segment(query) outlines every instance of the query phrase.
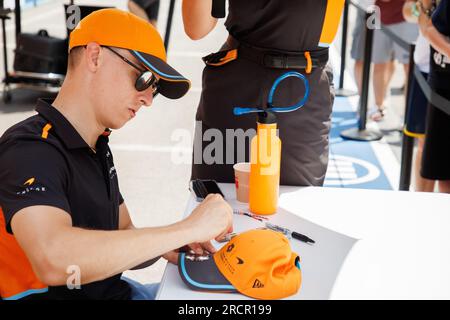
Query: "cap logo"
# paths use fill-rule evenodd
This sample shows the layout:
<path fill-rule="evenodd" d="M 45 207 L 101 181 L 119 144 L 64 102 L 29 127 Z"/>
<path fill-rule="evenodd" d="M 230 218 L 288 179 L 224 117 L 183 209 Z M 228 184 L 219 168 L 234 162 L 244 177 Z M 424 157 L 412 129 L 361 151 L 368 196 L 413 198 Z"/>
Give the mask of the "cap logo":
<path fill-rule="evenodd" d="M 263 288 L 264 286 L 264 284 L 260 281 L 257 279 L 254 281 L 253 288 Z"/>
<path fill-rule="evenodd" d="M 244 264 L 244 262 L 241 258 L 237 257 L 236 257 L 238 261 L 237 265 L 238 264 L 239 265 L 240 264 Z"/>

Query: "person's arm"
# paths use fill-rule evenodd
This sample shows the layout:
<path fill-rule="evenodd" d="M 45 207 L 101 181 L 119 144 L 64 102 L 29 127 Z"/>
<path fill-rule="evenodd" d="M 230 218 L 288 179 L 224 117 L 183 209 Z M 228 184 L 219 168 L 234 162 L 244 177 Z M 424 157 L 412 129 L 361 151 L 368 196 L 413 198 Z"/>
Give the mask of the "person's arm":
<path fill-rule="evenodd" d="M 128 8 L 129 12 L 136 15 L 141 18 L 145 20 L 148 20 L 148 17 L 145 10 L 132 0 L 129 0 L 128 3 Z"/>
<path fill-rule="evenodd" d="M 136 229 L 136 228 L 133 223 L 131 218 L 127 207 L 124 201 L 119 207 L 119 230 L 131 230 Z M 146 268 L 152 265 L 158 261 L 161 257 L 162 256 L 157 256 L 155 257 L 129 269 L 132 270 L 137 270 Z"/>
<path fill-rule="evenodd" d="M 424 36 L 428 39 L 430 43 L 435 49 L 437 51 L 447 56 L 448 57 L 450 57 L 450 40 L 439 32 L 432 24 L 433 23 L 426 23 L 425 29 L 421 29 Z"/>
<path fill-rule="evenodd" d="M 438 31 L 433 24 L 431 19 L 420 9 L 419 24 L 420 29 L 425 38 L 430 42 L 434 49 L 450 58 L 450 40 Z"/>
<path fill-rule="evenodd" d="M 210 195 L 203 203 L 199 205 L 187 219 L 174 224 L 162 227 L 112 231 L 102 231 L 90 230 L 73 227 L 70 215 L 64 211 L 55 207 L 45 206 L 34 206 L 25 208 L 16 213 L 12 219 L 11 226 L 15 237 L 27 256 L 36 274 L 41 281 L 51 286 L 65 285 L 68 277 L 67 268 L 74 265 L 79 267 L 81 274 L 81 284 L 102 280 L 125 271 L 155 257 L 190 243 L 205 242 L 215 238 L 222 238 L 232 226 L 232 211 L 228 204 L 218 195 Z"/>
<path fill-rule="evenodd" d="M 183 0 L 182 5 L 182 14 L 185 33 L 193 40 L 198 40 L 203 38 L 213 30 L 217 23 L 217 18 L 212 17 L 211 13 L 212 7 L 212 0 Z"/>
<path fill-rule="evenodd" d="M 133 223 L 129 212 L 127 207 L 124 201 L 119 207 L 119 230 L 132 230 L 136 228 Z M 203 254 L 205 250 L 211 253 L 217 252 L 215 248 L 209 241 L 204 243 L 191 243 L 187 245 L 184 249 L 192 250 L 199 254 Z M 178 250 L 172 250 L 162 255 L 163 258 L 176 265 L 178 258 Z M 145 262 L 130 269 L 131 270 L 137 270 L 149 267 L 159 260 L 162 256 L 157 256 Z"/>
<path fill-rule="evenodd" d="M 119 230 L 130 230 L 135 229 L 135 227 L 132 221 L 127 207 L 124 201 L 119 207 Z"/>

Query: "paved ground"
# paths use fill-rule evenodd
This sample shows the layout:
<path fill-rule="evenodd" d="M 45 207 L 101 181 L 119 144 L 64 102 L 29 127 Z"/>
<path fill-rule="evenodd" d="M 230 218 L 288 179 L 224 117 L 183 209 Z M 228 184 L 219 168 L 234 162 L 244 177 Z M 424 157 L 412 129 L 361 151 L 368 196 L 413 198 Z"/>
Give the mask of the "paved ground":
<path fill-rule="evenodd" d="M 187 187 L 190 173 L 190 157 L 191 141 L 179 142 L 176 138 L 178 133 L 187 132 L 192 136 L 194 125 L 194 115 L 199 98 L 203 65 L 200 57 L 218 48 L 227 36 L 221 21 L 214 32 L 201 41 L 193 42 L 185 36 L 181 23 L 180 1 L 177 1 L 169 49 L 169 62 L 193 81 L 193 87 L 186 97 L 178 101 L 171 101 L 159 96 L 150 109 L 142 110 L 136 118 L 124 128 L 112 134 L 111 143 L 119 176 L 121 189 L 132 214 L 132 218 L 137 226 L 154 226 L 168 224 L 176 221 L 180 218 L 189 195 Z M 28 8 L 23 11 L 23 32 L 34 32 L 45 27 L 52 36 L 65 37 L 65 30 L 63 5 L 66 1 L 50 0 L 35 8 Z M 43 94 L 27 90 L 18 90 L 13 93 L 13 104 L 5 105 L 0 101 L 0 134 L 13 124 L 33 114 L 35 100 Z M 400 136 L 397 130 L 402 125 L 404 102 L 400 96 L 392 95 L 390 99 L 391 110 L 381 127 L 386 133 L 386 140 L 398 157 Z M 166 262 L 161 261 L 156 265 L 146 270 L 126 273 L 130 277 L 147 282 L 159 281 Z M 12 65 L 12 51 L 15 46 L 13 23 L 9 23 L 7 28 L 8 38 L 9 64 Z M 169 1 L 161 1 L 159 28 L 164 31 Z M 125 9 L 126 2 L 122 0 L 111 1 L 97 0 L 94 2 L 76 1 L 77 4 L 91 3 L 113 5 Z M 398 69 L 393 82 L 393 88 L 401 87 L 403 81 L 402 70 Z M 173 156 L 187 159 L 184 164 L 173 164 Z M 335 43 L 340 44 L 340 36 Z M 349 63 L 349 71 L 353 66 Z"/>

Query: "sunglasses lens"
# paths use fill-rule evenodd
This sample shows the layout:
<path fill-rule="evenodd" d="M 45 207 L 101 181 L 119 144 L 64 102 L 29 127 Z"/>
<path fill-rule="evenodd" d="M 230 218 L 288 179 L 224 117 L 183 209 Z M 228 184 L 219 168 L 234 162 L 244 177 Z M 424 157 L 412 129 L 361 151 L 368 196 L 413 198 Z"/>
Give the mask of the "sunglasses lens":
<path fill-rule="evenodd" d="M 137 78 L 135 86 L 138 91 L 143 91 L 145 90 L 151 86 L 155 80 L 155 78 L 151 72 L 144 72 Z"/>

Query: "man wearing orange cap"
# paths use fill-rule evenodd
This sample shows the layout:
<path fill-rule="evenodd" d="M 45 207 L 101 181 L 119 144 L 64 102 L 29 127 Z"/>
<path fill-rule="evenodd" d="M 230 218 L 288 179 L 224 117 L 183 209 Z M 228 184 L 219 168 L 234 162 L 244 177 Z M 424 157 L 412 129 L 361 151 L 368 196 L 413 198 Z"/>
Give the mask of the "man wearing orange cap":
<path fill-rule="evenodd" d="M 172 261 L 176 261 L 176 249 L 188 244 L 196 250 L 215 251 L 209 240 L 222 237 L 231 228 L 232 210 L 221 196 L 209 195 L 187 219 L 164 227 L 138 229 L 134 227 L 119 189 L 117 174 L 108 142 L 110 129 L 118 129 L 134 117 L 143 105 L 149 106 L 158 93 L 173 99 L 181 98 L 189 89 L 190 82 L 167 64 L 165 50 L 160 36 L 149 23 L 131 14 L 115 9 L 103 9 L 95 12 L 83 19 L 71 34 L 69 48 L 69 66 L 66 78 L 59 94 L 53 102 L 40 100 L 37 105 L 37 114 L 15 125 L 6 131 L 0 140 L 0 299 L 117 299 L 150 298 L 155 295 L 149 288 L 121 278 L 121 273 L 137 266 L 147 265 L 161 255 Z"/>

